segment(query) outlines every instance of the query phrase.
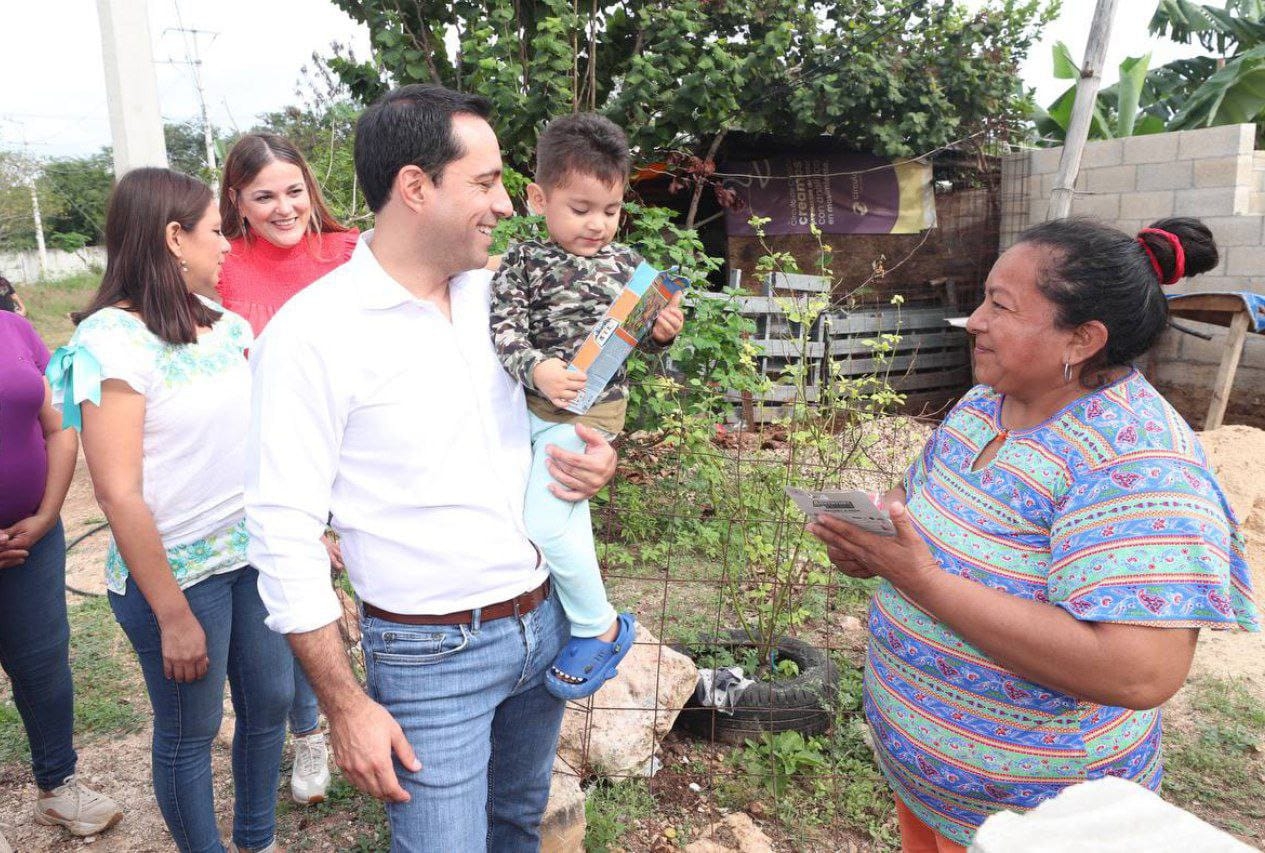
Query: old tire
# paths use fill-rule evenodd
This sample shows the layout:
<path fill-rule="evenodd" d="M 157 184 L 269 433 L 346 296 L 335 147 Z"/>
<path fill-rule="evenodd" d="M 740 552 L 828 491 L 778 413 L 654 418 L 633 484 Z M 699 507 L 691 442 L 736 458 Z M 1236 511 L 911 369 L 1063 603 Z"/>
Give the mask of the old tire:
<path fill-rule="evenodd" d="M 797 731 L 806 736 L 825 733 L 834 717 L 832 710 L 839 683 L 839 671 L 826 652 L 800 640 L 783 636 L 775 645 L 778 658 L 793 660 L 799 667 L 799 675 L 793 678 L 770 682 L 756 681 L 742 694 L 732 715 L 720 713 L 714 709 L 701 707 L 692 695 L 679 715 L 676 725 L 689 733 L 712 740 L 741 746 L 748 739 L 759 740 L 763 733 Z M 701 637 L 697 644 L 724 646 L 735 648 L 750 647 L 751 642 L 743 630 L 733 630 L 719 636 Z M 689 654 L 687 650 L 678 647 L 678 651 Z"/>

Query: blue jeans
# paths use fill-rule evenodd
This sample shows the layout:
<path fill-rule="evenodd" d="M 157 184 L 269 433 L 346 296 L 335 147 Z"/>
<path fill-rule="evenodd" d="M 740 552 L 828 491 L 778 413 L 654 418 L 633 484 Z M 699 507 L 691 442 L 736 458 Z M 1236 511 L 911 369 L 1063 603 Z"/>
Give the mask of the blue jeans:
<path fill-rule="evenodd" d="M 370 695 L 396 717 L 423 766 L 419 773 L 408 772 L 396 761 L 395 770 L 411 801 L 388 805 L 393 852 L 440 851 L 451 853 L 538 851 L 539 824 L 548 799 L 554 755 L 565 704 L 546 692 L 544 673 L 568 639 L 568 623 L 553 595 L 525 616 L 459 625 L 412 626 L 363 616 L 362 637 Z"/>
<path fill-rule="evenodd" d="M 588 501 L 571 502 L 554 497 L 547 485 L 555 481 L 548 471 L 546 447 L 551 444 L 576 453 L 584 453 L 585 447 L 572 424 L 548 422 L 529 412 L 533 456 L 524 504 L 524 523 L 529 537 L 539 548 L 549 566 L 554 589 L 571 624 L 571 634 L 577 637 L 595 637 L 606 631 L 615 621 L 617 614 L 607 598 L 596 555 Z"/>
<path fill-rule="evenodd" d="M 292 655 L 284 638 L 264 626 L 266 611 L 257 591 L 257 572 L 252 566 L 207 578 L 183 591 L 206 636 L 209 670 L 201 680 L 184 684 L 164 677 L 160 630 L 155 615 L 130 576 L 124 596 L 110 593 L 110 602 L 118 621 L 137 653 L 154 713 L 152 764 L 156 800 L 177 847 L 182 851 L 223 853 L 213 802 L 211 747 L 221 722 L 224 685 L 227 677 L 236 715 L 232 757 L 235 798 L 233 841 L 240 847 L 259 849 L 272 842 L 275 831 L 276 794 L 288 712 L 293 692 Z"/>
<path fill-rule="evenodd" d="M 34 545 L 22 565 L 0 570 L 0 664 L 11 681 L 14 700 L 24 724 L 31 752 L 33 773 L 38 786 L 47 792 L 61 785 L 66 777 L 75 773 L 77 758 L 73 745 L 73 688 L 69 657 L 69 629 L 65 599 L 65 543 L 63 526 L 60 521 Z"/>
<path fill-rule="evenodd" d="M 292 734 L 305 735 L 313 733 L 319 726 L 319 714 L 317 698 L 299 662 L 295 659 L 293 663 L 293 698 L 289 714 L 289 729 Z"/>

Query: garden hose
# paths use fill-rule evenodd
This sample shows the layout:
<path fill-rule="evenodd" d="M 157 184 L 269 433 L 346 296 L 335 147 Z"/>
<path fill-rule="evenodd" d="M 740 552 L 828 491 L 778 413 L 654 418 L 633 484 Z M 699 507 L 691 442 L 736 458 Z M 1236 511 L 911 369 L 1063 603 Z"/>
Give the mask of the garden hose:
<path fill-rule="evenodd" d="M 109 522 L 102 522 L 76 537 L 66 547 L 66 553 L 69 554 L 72 548 L 89 537 L 109 527 Z M 68 591 L 86 597 L 103 597 L 104 593 L 83 590 L 66 583 L 64 588 Z"/>

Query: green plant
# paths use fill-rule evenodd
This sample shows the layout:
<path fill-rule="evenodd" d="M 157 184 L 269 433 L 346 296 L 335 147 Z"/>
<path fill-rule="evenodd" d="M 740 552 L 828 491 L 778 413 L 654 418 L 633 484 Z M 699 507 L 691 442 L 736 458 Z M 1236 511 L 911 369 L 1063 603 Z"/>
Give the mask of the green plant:
<path fill-rule="evenodd" d="M 620 781 L 599 783 L 589 790 L 585 800 L 586 824 L 584 849 L 593 853 L 603 853 L 617 846 L 621 838 L 636 822 L 652 816 L 655 810 L 655 802 L 643 780 L 634 778 Z"/>
<path fill-rule="evenodd" d="M 435 83 L 484 95 L 493 103 L 499 135 L 512 166 L 527 167 L 539 128 L 552 116 L 579 110 L 600 111 L 625 125 L 634 145 L 649 162 L 652 152 L 688 148 L 701 153 L 729 129 L 805 138 L 831 134 L 859 149 L 894 156 L 920 153 L 1005 120 L 1019 105 L 1018 68 L 1039 28 L 1053 15 L 1053 5 L 1031 0 L 983 0 L 967 8 L 947 0 L 877 4 L 867 0 L 734 0 L 719 4 L 702 0 L 617 0 L 600 6 L 564 0 L 497 0 L 487 3 L 446 0 L 336 0 L 337 5 L 370 31 L 373 56 L 367 63 L 339 55 L 327 64 L 362 102 L 370 102 L 390 86 L 416 82 Z"/>
<path fill-rule="evenodd" d="M 759 741 L 747 740 L 746 745 L 730 755 L 731 761 L 752 780 L 775 797 L 783 796 L 796 777 L 804 774 L 809 784 L 820 785 L 822 780 L 814 777 L 822 773 L 828 766 L 828 760 L 824 750 L 825 742 L 819 737 L 806 737 L 795 730 L 763 734 Z"/>
<path fill-rule="evenodd" d="M 1216 824 L 1232 829 L 1226 816 L 1257 822 L 1257 831 L 1241 826 L 1236 829 L 1241 834 L 1259 834 L 1265 815 L 1265 763 L 1260 757 L 1261 745 L 1265 738 L 1265 706 L 1240 682 L 1204 677 L 1190 686 L 1190 715 L 1195 721 L 1194 728 L 1165 729 L 1165 773 L 1164 792 L 1167 798 Z"/>

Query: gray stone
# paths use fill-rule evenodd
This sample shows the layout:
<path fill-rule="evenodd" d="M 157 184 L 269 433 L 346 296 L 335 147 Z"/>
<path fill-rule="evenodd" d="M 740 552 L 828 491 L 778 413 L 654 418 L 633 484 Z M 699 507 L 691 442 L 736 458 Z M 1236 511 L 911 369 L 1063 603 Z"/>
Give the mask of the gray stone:
<path fill-rule="evenodd" d="M 1137 164 L 1152 163 L 1169 163 L 1177 159 L 1179 138 L 1179 133 L 1162 133 L 1131 137 L 1122 140 L 1123 156 L 1124 162 Z"/>
<path fill-rule="evenodd" d="M 643 625 L 639 623 L 637 639 L 632 649 L 619 666 L 619 674 L 586 701 L 570 703 L 564 717 L 558 752 L 559 757 L 573 768 L 593 771 L 611 778 L 633 775 L 646 775 L 653 767 L 653 759 L 657 744 L 666 734 L 697 684 L 697 669 L 692 660 L 664 645 Z"/>
<path fill-rule="evenodd" d="M 578 775 L 561 761 L 555 761 L 548 804 L 541 823 L 541 853 L 575 853 L 582 851 L 586 829 L 585 795 L 581 787 Z"/>
<path fill-rule="evenodd" d="M 1137 167 L 1133 165 L 1122 165 L 1102 168 L 1090 169 L 1085 171 L 1088 191 L 1092 193 L 1115 193 L 1130 192 L 1135 189 L 1135 184 Z"/>
<path fill-rule="evenodd" d="M 1179 161 L 1167 163 L 1138 165 L 1136 186 L 1139 191 L 1186 189 L 1193 186 L 1193 167 L 1191 161 Z"/>
<path fill-rule="evenodd" d="M 745 812 L 734 812 L 705 828 L 696 840 L 687 845 L 684 849 L 687 853 L 772 853 L 773 849 L 772 842 L 768 837 Z"/>

